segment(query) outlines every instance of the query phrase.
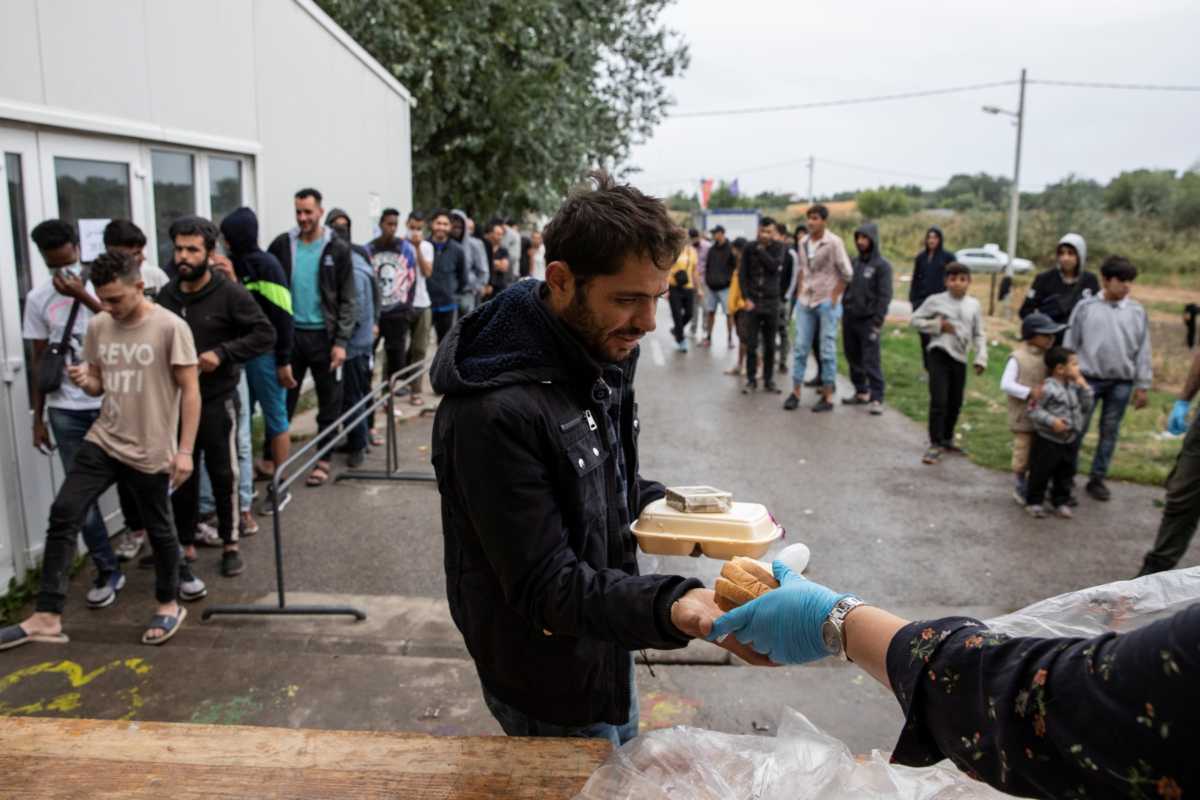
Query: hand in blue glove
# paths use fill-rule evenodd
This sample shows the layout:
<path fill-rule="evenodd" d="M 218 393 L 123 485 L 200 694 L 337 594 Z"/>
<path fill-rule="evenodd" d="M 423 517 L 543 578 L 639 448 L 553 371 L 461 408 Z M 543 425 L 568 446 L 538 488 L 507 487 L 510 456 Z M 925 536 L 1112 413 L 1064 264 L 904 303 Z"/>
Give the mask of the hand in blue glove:
<path fill-rule="evenodd" d="M 1176 435 L 1181 435 L 1185 433 L 1187 429 L 1187 416 L 1190 405 L 1188 401 L 1184 400 L 1177 400 L 1175 403 L 1167 423 L 1167 432 Z"/>
<path fill-rule="evenodd" d="M 719 617 L 713 624 L 708 640 L 712 641 L 730 633 L 740 642 L 767 656 L 776 664 L 798 664 L 818 660 L 830 655 L 822 640 L 821 629 L 837 601 L 849 595 L 835 593 L 822 585 L 811 582 L 793 572 L 778 559 L 772 565 L 774 575 L 781 586 Z"/>

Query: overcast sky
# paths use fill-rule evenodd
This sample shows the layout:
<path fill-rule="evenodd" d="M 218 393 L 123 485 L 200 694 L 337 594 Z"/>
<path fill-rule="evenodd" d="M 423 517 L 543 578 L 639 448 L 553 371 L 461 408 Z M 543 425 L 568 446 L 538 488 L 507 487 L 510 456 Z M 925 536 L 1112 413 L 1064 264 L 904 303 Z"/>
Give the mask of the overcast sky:
<path fill-rule="evenodd" d="M 825 3 L 784 0 L 679 0 L 664 17 L 689 42 L 692 59 L 687 75 L 668 84 L 681 112 L 812 102 L 1016 79 L 1024 66 L 1032 79 L 1200 85 L 1200 3 L 1186 0 L 1099 1 L 1037 0 L 898 3 L 889 2 Z M 807 191 L 806 157 L 816 157 L 816 194 L 895 183 L 917 183 L 932 189 L 956 172 L 1012 174 L 1016 130 L 1007 118 L 981 113 L 984 103 L 1016 110 L 1016 85 L 959 94 L 856 106 L 702 118 L 667 118 L 648 142 L 634 149 L 630 163 L 644 171 L 633 182 L 657 194 L 696 189 L 700 176 L 739 181 L 742 191 Z M 1021 187 L 1036 190 L 1072 172 L 1104 182 L 1123 170 L 1141 167 L 1185 169 L 1200 160 L 1200 93 L 1122 91 L 1030 85 L 1027 89 Z M 865 170 L 825 163 L 821 159 L 871 167 Z"/>

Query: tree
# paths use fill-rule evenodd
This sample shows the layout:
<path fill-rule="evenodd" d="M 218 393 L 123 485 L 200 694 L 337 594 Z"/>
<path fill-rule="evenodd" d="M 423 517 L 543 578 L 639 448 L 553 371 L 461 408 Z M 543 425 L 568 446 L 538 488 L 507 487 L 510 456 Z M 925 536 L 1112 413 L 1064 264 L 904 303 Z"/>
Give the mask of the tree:
<path fill-rule="evenodd" d="M 894 187 L 859 192 L 856 197 L 857 207 L 865 218 L 876 219 L 890 215 L 903 215 L 908 213 L 910 209 L 910 201 L 903 189 Z"/>
<path fill-rule="evenodd" d="M 671 0 L 452 0 L 430 4 L 415 0 L 318 0 L 322 8 L 411 92 L 418 104 L 412 114 L 413 175 L 416 206 L 455 205 L 483 214 L 498 211 L 553 210 L 569 188 L 591 165 L 611 167 L 624 161 L 633 145 L 649 136 L 671 102 L 664 81 L 682 73 L 690 63 L 686 46 L 657 20 Z M 370 109 L 344 109 L 359 115 L 370 125 Z"/>
<path fill-rule="evenodd" d="M 1171 226 L 1177 230 L 1200 227 L 1200 169 L 1194 168 L 1183 175 L 1178 182 L 1171 215 Z"/>
<path fill-rule="evenodd" d="M 1111 181 L 1105 190 L 1104 201 L 1107 210 L 1126 210 L 1140 216 L 1164 216 L 1169 213 L 1175 181 L 1174 171 L 1170 170 L 1160 170 L 1140 169 L 1123 172 Z"/>

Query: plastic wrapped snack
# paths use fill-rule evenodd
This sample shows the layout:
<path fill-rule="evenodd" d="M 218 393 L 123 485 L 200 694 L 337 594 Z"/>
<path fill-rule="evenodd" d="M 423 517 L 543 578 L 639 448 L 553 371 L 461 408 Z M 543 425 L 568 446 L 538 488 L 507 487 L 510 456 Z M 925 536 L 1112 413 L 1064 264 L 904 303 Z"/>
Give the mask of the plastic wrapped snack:
<path fill-rule="evenodd" d="M 739 555 L 758 559 L 782 534 L 782 530 L 763 505 L 751 503 L 733 503 L 727 512 L 698 514 L 679 511 L 669 506 L 664 498 L 647 506 L 631 528 L 643 552 L 659 555 L 691 555 L 697 548 L 710 558 L 729 559 Z"/>
<path fill-rule="evenodd" d="M 721 513 L 730 511 L 733 500 L 731 493 L 709 486 L 689 486 L 685 487 L 667 487 L 665 498 L 669 506 L 679 511 L 689 513 Z"/>

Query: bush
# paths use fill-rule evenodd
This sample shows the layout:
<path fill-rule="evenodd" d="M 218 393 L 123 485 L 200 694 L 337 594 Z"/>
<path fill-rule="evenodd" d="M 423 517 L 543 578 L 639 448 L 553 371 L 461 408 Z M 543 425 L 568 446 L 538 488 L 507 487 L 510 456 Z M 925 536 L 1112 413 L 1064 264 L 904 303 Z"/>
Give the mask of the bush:
<path fill-rule="evenodd" d="M 903 190 L 898 188 L 881 189 L 859 192 L 856 197 L 858 209 L 865 218 L 876 220 L 886 216 L 907 214 L 910 209 L 910 200 Z"/>

